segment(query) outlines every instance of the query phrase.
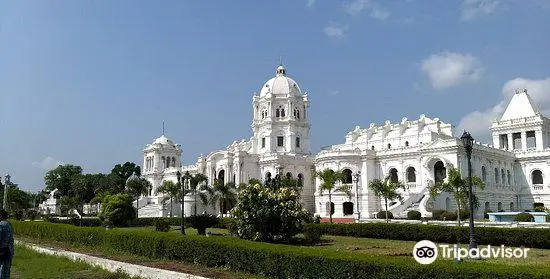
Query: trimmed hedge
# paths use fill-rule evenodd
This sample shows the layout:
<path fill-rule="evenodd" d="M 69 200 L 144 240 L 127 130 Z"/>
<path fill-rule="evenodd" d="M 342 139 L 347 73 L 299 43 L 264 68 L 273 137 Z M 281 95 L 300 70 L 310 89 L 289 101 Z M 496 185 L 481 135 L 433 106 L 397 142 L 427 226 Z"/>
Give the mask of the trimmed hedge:
<path fill-rule="evenodd" d="M 533 215 L 529 213 L 523 212 L 518 214 L 514 217 L 514 221 L 521 222 L 534 222 L 534 217 Z"/>
<path fill-rule="evenodd" d="M 45 218 L 44 221 L 55 223 L 68 224 L 85 227 L 99 227 L 103 226 L 101 221 L 97 218 L 83 218 L 82 220 L 75 218 L 60 219 L 56 217 L 51 218 Z M 146 218 L 141 218 L 130 221 L 130 226 L 133 227 L 156 226 L 155 225 L 158 219 L 162 219 L 167 222 L 171 226 L 181 226 L 181 217 L 148 217 Z M 187 227 L 202 227 L 205 221 L 202 215 L 200 215 L 195 218 L 195 216 L 185 217 L 184 219 L 185 223 L 184 226 Z M 209 227 L 220 227 L 220 219 L 214 216 L 207 215 Z M 221 218 L 224 219 L 232 219 L 230 218 Z"/>
<path fill-rule="evenodd" d="M 412 210 L 407 212 L 407 219 L 412 220 L 421 220 L 422 216 L 421 217 L 421 212 L 414 210 Z"/>
<path fill-rule="evenodd" d="M 158 259 L 160 258 L 198 264 L 211 267 L 222 267 L 274 278 L 415 278 L 423 279 L 454 278 L 507 278 L 511 279 L 536 278 L 550 278 L 550 269 L 535 269 L 529 266 L 510 265 L 480 261 L 464 262 L 458 265 L 449 260 L 445 261 L 437 261 L 430 265 L 421 265 L 415 262 L 411 254 L 404 257 L 394 256 L 378 256 L 348 252 L 342 252 L 316 248 L 254 242 L 227 237 L 185 236 L 155 232 L 78 227 L 62 224 L 54 224 L 42 222 L 25 222 L 13 221 L 12 223 L 16 236 L 25 236 L 41 241 L 57 241 L 77 246 L 83 246 Z"/>
<path fill-rule="evenodd" d="M 318 232 L 307 232 L 311 234 L 319 233 L 331 235 L 385 239 L 412 241 L 429 240 L 436 243 L 469 243 L 469 227 L 445 226 L 417 224 L 374 223 L 336 224 L 325 223 L 321 224 L 306 224 L 304 227 L 304 233 L 311 230 Z M 483 227 L 475 227 L 475 239 L 477 244 L 484 245 L 493 245 L 498 246 L 503 245 L 515 247 L 521 246 L 535 248 L 550 249 L 550 229 L 540 228 L 505 228 Z"/>

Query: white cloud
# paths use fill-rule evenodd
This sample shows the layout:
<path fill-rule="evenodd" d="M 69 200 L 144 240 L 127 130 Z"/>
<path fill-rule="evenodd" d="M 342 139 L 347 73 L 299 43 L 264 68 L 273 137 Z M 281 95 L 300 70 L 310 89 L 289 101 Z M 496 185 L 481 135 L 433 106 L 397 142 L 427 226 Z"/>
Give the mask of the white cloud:
<path fill-rule="evenodd" d="M 457 127 L 457 131 L 460 132 L 466 130 L 480 138 L 489 139 L 490 135 L 490 128 L 493 121 L 500 117 L 504 111 L 509 101 L 517 88 L 526 88 L 528 92 L 535 104 L 534 105 L 539 107 L 542 114 L 545 115 L 550 115 L 550 77 L 545 79 L 535 80 L 523 78 L 517 78 L 507 81 L 502 88 L 502 92 L 501 99 L 497 105 L 484 111 L 475 111 L 468 114 L 461 119 Z"/>
<path fill-rule="evenodd" d="M 373 18 L 381 20 L 385 20 L 390 16 L 390 12 L 387 10 L 374 5 L 371 14 L 369 15 Z"/>
<path fill-rule="evenodd" d="M 484 70 L 479 60 L 470 54 L 464 54 L 452 52 L 443 52 L 441 53 L 432 55 L 422 62 L 421 70 L 427 74 L 434 89 L 439 90 L 446 89 L 465 82 L 473 82 L 479 80 L 480 77 Z"/>
<path fill-rule="evenodd" d="M 331 90 L 330 92 L 329 90 L 329 95 L 334 96 L 339 95 L 340 93 L 340 91 L 338 90 Z"/>
<path fill-rule="evenodd" d="M 307 6 L 308 8 L 312 8 L 315 4 L 316 0 L 308 0 L 307 2 Z"/>
<path fill-rule="evenodd" d="M 461 7 L 461 11 L 460 20 L 465 21 L 471 21 L 476 19 L 484 15 L 492 14 L 496 9 L 499 3 L 499 0 L 463 0 Z"/>
<path fill-rule="evenodd" d="M 64 165 L 65 163 L 56 159 L 52 157 L 49 156 L 43 159 L 44 160 L 32 162 L 32 166 L 36 167 L 40 169 L 48 171 L 49 170 L 55 168 L 60 165 Z"/>
<path fill-rule="evenodd" d="M 354 1 L 343 3 L 343 7 L 345 11 L 352 15 L 356 15 L 362 11 L 371 7 L 373 1 L 369 0 L 352 0 Z"/>
<path fill-rule="evenodd" d="M 349 26 L 336 23 L 331 21 L 324 29 L 325 34 L 330 37 L 334 38 L 339 39 L 343 38 L 345 36 L 345 32 L 349 29 Z"/>

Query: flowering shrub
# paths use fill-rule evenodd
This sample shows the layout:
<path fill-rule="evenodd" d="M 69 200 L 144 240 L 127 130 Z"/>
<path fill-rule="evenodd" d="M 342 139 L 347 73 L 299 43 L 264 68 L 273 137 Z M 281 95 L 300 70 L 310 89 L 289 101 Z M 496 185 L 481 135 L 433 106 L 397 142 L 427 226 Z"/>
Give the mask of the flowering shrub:
<path fill-rule="evenodd" d="M 301 231 L 303 223 L 310 221 L 310 217 L 307 211 L 303 209 L 300 200 L 300 196 L 297 188 L 291 187 L 274 188 L 270 187 L 265 187 L 258 184 L 242 186 L 238 195 L 238 204 L 232 211 L 235 221 L 235 233 L 241 238 L 260 241 L 285 241 L 292 237 Z"/>

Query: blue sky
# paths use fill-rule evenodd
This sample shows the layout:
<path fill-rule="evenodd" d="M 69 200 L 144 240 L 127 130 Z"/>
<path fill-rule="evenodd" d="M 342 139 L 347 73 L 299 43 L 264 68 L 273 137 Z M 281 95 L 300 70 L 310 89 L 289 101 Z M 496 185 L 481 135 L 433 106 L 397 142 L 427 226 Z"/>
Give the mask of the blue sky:
<path fill-rule="evenodd" d="M 224 148 L 235 140 L 251 137 L 252 95 L 272 76 L 281 56 L 289 74 L 309 95 L 312 145 L 314 154 L 322 146 L 343 142 L 345 134 L 357 125 L 366 126 L 388 120 L 417 119 L 421 113 L 470 130 L 477 139 L 488 138 L 488 124 L 501 113 L 514 87 L 527 87 L 544 112 L 550 110 L 550 0 L 485 0 L 439 1 L 434 0 L 264 1 L 99 1 L 2 1 L 0 5 L 0 174 L 11 173 L 13 181 L 28 190 L 42 189 L 44 172 L 60 162 L 81 165 L 87 173 L 109 172 L 114 164 L 131 161 L 142 164 L 141 149 L 161 134 L 162 122 L 166 122 L 166 135 L 183 146 L 183 163 L 194 163 L 198 155 Z"/>

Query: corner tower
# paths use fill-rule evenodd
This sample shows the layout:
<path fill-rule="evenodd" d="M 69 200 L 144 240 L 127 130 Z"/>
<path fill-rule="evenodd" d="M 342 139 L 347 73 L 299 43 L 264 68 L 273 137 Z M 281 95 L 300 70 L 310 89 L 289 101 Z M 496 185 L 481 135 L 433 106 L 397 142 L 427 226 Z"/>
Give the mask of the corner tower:
<path fill-rule="evenodd" d="M 254 113 L 252 122 L 253 138 L 252 143 L 253 153 L 258 154 L 288 154 L 311 155 L 309 128 L 310 129 L 307 110 L 309 105 L 307 95 L 302 93 L 297 83 L 292 79 L 287 77 L 286 70 L 281 64 L 276 70 L 275 76 L 267 81 L 260 90 L 260 94 L 253 97 L 253 109 Z"/>

